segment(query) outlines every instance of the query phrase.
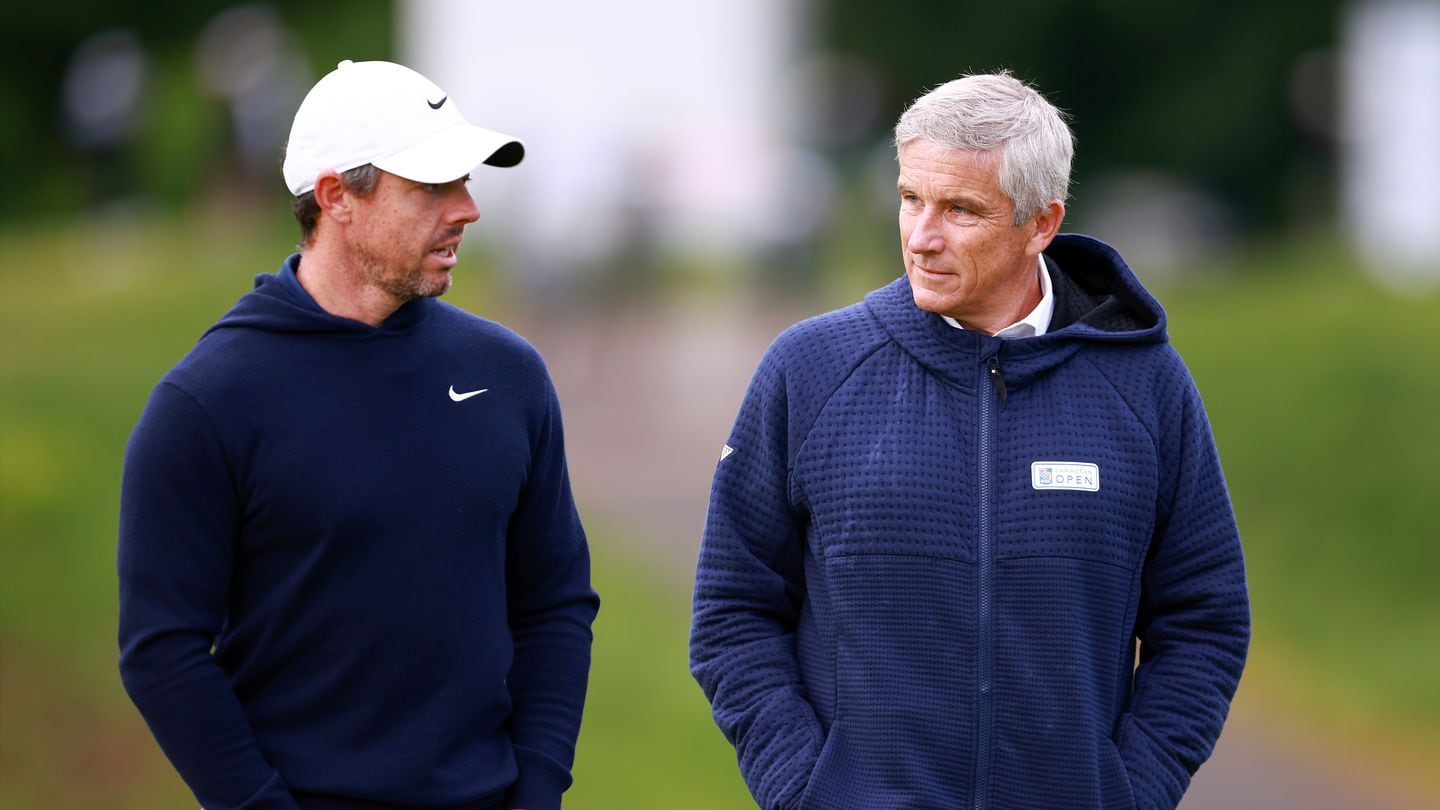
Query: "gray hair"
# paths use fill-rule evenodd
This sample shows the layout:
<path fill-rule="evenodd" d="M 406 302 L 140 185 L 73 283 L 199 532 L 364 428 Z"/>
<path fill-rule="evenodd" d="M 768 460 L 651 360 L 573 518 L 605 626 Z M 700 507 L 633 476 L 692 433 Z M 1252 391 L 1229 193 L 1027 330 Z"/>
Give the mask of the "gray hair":
<path fill-rule="evenodd" d="M 1052 199 L 1066 200 L 1075 141 L 1062 112 L 1030 86 L 1005 71 L 995 74 L 967 75 L 939 86 L 914 101 L 896 123 L 894 141 L 898 155 L 907 143 L 923 138 L 943 147 L 984 153 L 999 150 L 999 186 L 1015 205 L 1014 222 L 1018 226 L 1040 211 Z"/>

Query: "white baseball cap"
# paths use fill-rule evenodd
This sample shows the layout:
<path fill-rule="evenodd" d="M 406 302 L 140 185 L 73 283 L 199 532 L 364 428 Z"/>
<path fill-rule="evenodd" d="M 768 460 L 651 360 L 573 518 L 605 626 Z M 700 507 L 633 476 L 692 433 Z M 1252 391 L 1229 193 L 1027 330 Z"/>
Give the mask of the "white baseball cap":
<path fill-rule="evenodd" d="M 461 178 L 481 163 L 506 168 L 523 160 L 524 146 L 517 138 L 470 124 L 445 92 L 419 73 L 401 65 L 383 61 L 354 62 L 346 59 L 312 88 L 296 112 L 285 153 L 283 172 L 289 190 L 297 197 L 313 189 L 318 175 L 329 168 L 341 172 L 369 163 L 385 171 L 419 183 L 445 183 Z"/>

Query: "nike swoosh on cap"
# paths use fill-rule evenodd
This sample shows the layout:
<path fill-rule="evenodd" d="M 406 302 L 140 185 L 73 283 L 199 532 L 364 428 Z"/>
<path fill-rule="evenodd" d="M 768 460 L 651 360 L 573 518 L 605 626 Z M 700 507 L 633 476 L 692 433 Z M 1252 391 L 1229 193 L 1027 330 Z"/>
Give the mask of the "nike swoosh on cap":
<path fill-rule="evenodd" d="M 462 393 L 458 393 L 455 389 L 453 385 L 451 385 L 448 392 L 451 400 L 455 402 L 460 402 L 486 392 L 489 389 L 480 389 L 473 391 Z"/>
<path fill-rule="evenodd" d="M 445 104 L 448 99 L 448 96 L 444 96 L 437 102 L 430 102 L 427 98 L 427 103 L 430 108 L 436 110 L 440 109 Z"/>

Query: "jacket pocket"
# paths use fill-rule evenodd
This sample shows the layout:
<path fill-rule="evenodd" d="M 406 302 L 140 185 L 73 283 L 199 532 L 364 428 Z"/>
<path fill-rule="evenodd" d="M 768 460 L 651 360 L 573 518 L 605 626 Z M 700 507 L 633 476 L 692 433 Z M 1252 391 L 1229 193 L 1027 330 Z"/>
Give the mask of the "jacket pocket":
<path fill-rule="evenodd" d="M 990 796 L 994 807 L 1078 810 L 1123 810 L 1132 804 L 1125 768 L 1113 741 L 1120 658 L 1127 645 L 1126 595 L 1130 592 L 1129 571 L 1117 566 L 1067 556 L 998 560 L 994 573 L 995 615 L 1003 618 L 994 625 L 994 730 L 992 741 Z"/>
<path fill-rule="evenodd" d="M 795 810 L 827 810 L 834 805 L 834 798 L 824 796 L 838 789 L 843 792 L 844 783 L 836 784 L 833 778 L 834 764 L 842 759 L 837 753 L 841 747 L 842 722 L 837 718 L 828 731 L 819 756 Z"/>
<path fill-rule="evenodd" d="M 974 564 L 953 558 L 899 554 L 852 554 L 829 557 L 825 563 L 831 619 L 836 641 L 836 718 L 843 718 L 826 767 L 809 797 L 815 808 L 885 810 L 954 806 L 969 802 L 974 769 L 975 707 Z M 833 793 L 822 788 L 833 781 Z"/>
<path fill-rule="evenodd" d="M 1101 742 L 1101 788 L 1107 807 L 1123 807 L 1129 810 L 1136 810 L 1137 806 L 1129 776 L 1115 741 L 1108 737 Z"/>

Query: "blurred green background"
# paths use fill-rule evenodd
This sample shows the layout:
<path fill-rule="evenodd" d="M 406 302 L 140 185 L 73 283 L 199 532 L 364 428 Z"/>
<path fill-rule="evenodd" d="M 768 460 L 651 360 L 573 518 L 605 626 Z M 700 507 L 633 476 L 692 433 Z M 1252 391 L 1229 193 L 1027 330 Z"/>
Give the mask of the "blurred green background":
<path fill-rule="evenodd" d="M 1080 140 L 1074 210 L 1116 165 L 1145 165 L 1205 190 L 1231 213 L 1225 248 L 1204 261 L 1139 268 L 1171 314 L 1171 333 L 1204 393 L 1245 537 L 1255 620 L 1253 652 L 1229 737 L 1300 768 L 1291 778 L 1323 787 L 1343 771 L 1345 788 L 1388 808 L 1436 786 L 1430 770 L 1440 755 L 1440 537 L 1430 467 L 1440 446 L 1440 299 L 1433 290 L 1401 294 L 1372 282 L 1334 225 L 1335 143 L 1299 122 L 1289 100 L 1295 68 L 1336 43 L 1340 3 L 1176 3 L 1163 20 L 1130 3 L 1031 2 L 959 8 L 835 0 L 810 4 L 810 45 L 865 60 L 878 111 L 866 132 L 824 148 L 838 170 L 836 215 L 804 253 L 784 255 L 780 266 L 699 259 L 654 267 L 641 297 L 625 278 L 588 280 L 584 302 L 539 300 L 478 237 L 467 245 L 452 301 L 518 328 L 550 358 L 567 414 L 577 494 L 590 532 L 603 608 L 596 626 L 595 666 L 568 807 L 736 808 L 750 806 L 729 750 L 685 668 L 693 536 L 665 536 L 670 527 L 700 527 L 712 458 L 637 446 L 636 491 L 696 482 L 640 517 L 591 458 L 602 434 L 615 432 L 626 406 L 579 401 L 605 340 L 695 352 L 701 312 L 729 312 L 753 334 L 721 349 L 741 372 L 716 383 L 724 393 L 674 418 L 717 450 L 759 349 L 785 323 L 847 302 L 898 274 L 891 215 L 868 197 L 867 161 L 884 128 L 909 98 L 966 68 L 1012 67 L 1071 111 Z M 65 12 L 31 1 L 0 10 L 0 146 L 0 808 L 189 808 L 194 805 L 121 690 L 116 673 L 114 548 L 122 447 L 152 385 L 259 273 L 273 271 L 296 238 L 276 166 L 271 184 L 252 183 L 236 161 L 225 107 L 196 81 L 195 37 L 227 3 L 69 4 Z M 89 36 L 121 25 L 148 49 L 147 98 L 124 140 L 98 149 L 69 137 L 58 97 L 71 55 Z M 395 6 L 378 0 L 269 9 L 289 25 L 316 77 L 342 56 L 392 56 Z M 557 315 L 589 325 L 585 350 L 565 341 Z M 837 82 L 832 116 L 854 86 Z"/>

